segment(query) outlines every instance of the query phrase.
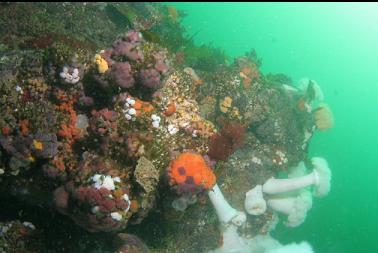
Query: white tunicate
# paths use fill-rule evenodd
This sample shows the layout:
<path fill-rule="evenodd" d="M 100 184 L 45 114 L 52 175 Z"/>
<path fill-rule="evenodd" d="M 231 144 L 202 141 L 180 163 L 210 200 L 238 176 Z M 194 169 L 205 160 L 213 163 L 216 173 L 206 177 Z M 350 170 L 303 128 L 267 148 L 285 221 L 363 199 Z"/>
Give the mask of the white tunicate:
<path fill-rule="evenodd" d="M 114 190 L 115 188 L 114 182 L 112 178 L 110 177 L 112 176 L 106 176 L 103 181 L 102 187 L 103 187 L 109 190 Z"/>
<path fill-rule="evenodd" d="M 94 206 L 95 207 L 92 207 L 91 211 L 94 215 L 95 214 L 99 211 L 99 206 Z"/>
<path fill-rule="evenodd" d="M 153 127 L 155 128 L 159 128 L 159 122 L 157 121 L 153 121 L 152 124 Z"/>
<path fill-rule="evenodd" d="M 128 195 L 126 193 L 125 195 L 124 193 L 123 198 L 128 204 L 127 208 L 125 210 L 127 213 L 129 211 L 131 204 L 131 202 Z"/>
<path fill-rule="evenodd" d="M 71 83 L 73 84 L 77 83 L 80 79 L 80 77 L 76 77 L 72 79 Z"/>
<path fill-rule="evenodd" d="M 110 214 L 113 219 L 117 221 L 123 220 L 122 219 L 122 215 L 120 213 L 116 212 L 113 212 Z"/>
<path fill-rule="evenodd" d="M 102 176 L 101 174 L 95 174 L 92 178 L 93 181 L 96 182 L 100 180 Z"/>
<path fill-rule="evenodd" d="M 111 176 L 105 176 L 98 174 L 97 174 L 92 177 L 92 181 L 94 181 L 94 183 L 93 185 L 96 189 L 105 188 L 109 190 L 114 190 L 115 188 L 114 180 L 113 180 Z"/>
<path fill-rule="evenodd" d="M 196 130 L 194 130 L 192 134 L 192 137 L 197 137 L 197 135 L 198 131 Z"/>
<path fill-rule="evenodd" d="M 136 114 L 136 110 L 134 108 L 130 108 L 128 111 L 128 114 L 131 115 L 135 115 Z"/>
<path fill-rule="evenodd" d="M 30 222 L 25 221 L 25 222 L 22 223 L 24 226 L 29 228 L 33 230 L 35 230 L 35 226 Z"/>
<path fill-rule="evenodd" d="M 125 118 L 128 120 L 131 120 L 132 118 L 132 116 L 128 114 L 125 114 Z"/>
<path fill-rule="evenodd" d="M 62 73 L 61 71 L 60 76 L 65 82 L 73 84 L 77 83 L 80 79 L 79 74 L 79 70 L 77 68 L 73 69 L 72 74 L 71 75 L 68 71 L 68 67 L 64 67 Z"/>
<path fill-rule="evenodd" d="M 16 91 L 22 94 L 23 94 L 23 92 L 22 88 L 18 85 L 16 87 Z"/>
<path fill-rule="evenodd" d="M 171 124 L 169 126 L 168 124 L 167 130 L 168 128 L 168 132 L 172 135 L 176 134 L 179 130 L 179 129 L 174 126 L 176 125 Z"/>
<path fill-rule="evenodd" d="M 1 233 L 0 234 L 4 234 L 7 233 L 7 232 L 11 227 L 12 224 L 8 225 L 10 226 L 5 226 L 1 227 L 1 232 L 0 230 Z"/>
<path fill-rule="evenodd" d="M 153 114 L 152 113 L 151 118 L 153 121 L 158 121 L 159 123 L 161 119 L 160 118 L 160 117 L 155 114 Z"/>
<path fill-rule="evenodd" d="M 130 99 L 128 102 L 128 104 L 133 105 L 135 104 L 135 100 L 134 99 Z"/>
<path fill-rule="evenodd" d="M 73 76 L 76 77 L 78 76 L 79 72 L 77 68 L 76 67 L 73 71 Z"/>
<path fill-rule="evenodd" d="M 113 178 L 114 182 L 120 183 L 121 181 L 120 177 L 115 177 Z"/>

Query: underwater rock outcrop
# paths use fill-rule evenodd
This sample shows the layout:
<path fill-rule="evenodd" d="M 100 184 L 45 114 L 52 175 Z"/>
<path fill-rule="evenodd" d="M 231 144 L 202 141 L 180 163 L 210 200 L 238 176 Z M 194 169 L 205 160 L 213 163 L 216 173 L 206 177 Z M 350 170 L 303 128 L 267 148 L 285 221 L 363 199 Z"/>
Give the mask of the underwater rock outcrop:
<path fill-rule="evenodd" d="M 271 178 L 284 174 L 289 178 L 294 168 L 301 164 L 310 169 L 307 147 L 316 129 L 325 130 L 333 126 L 332 112 L 321 103 L 320 88 L 313 80 L 306 79 L 298 89 L 283 75 L 264 75 L 260 70 L 261 61 L 253 50 L 228 65 L 219 51 L 207 46 L 197 47 L 183 35 L 183 29 L 178 21 L 181 13 L 160 4 L 104 3 L 85 4 L 57 3 L 30 5 L 26 3 L 2 4 L 0 22 L 9 29 L 0 41 L 0 177 L 0 200 L 10 204 L 1 213 L 7 220 L 18 219 L 14 214 L 21 211 L 33 219 L 45 231 L 60 231 L 47 238 L 39 237 L 36 244 L 17 245 L 21 252 L 25 246 L 32 252 L 76 252 L 86 252 L 95 246 L 107 252 L 169 252 L 205 252 L 219 248 L 232 249 L 223 238 L 256 238 L 267 235 L 277 222 L 277 213 L 285 213 L 290 221 L 293 216 L 294 197 L 286 198 L 289 207 L 283 210 L 268 187 Z M 16 224 L 18 231 L 8 230 L 9 221 L 0 226 L 0 235 L 10 231 L 9 243 L 30 233 L 24 225 Z M 19 17 L 29 8 L 34 10 L 30 27 L 22 17 L 10 25 L 5 9 Z M 294 194 L 309 197 L 311 183 L 318 186 L 318 182 L 308 180 L 306 189 Z M 44 16 L 43 8 L 48 18 L 47 32 L 42 34 L 40 26 Z M 67 233 L 79 239 L 65 248 L 57 246 L 66 244 Z M 309 206 L 297 220 L 291 225 L 300 225 L 309 210 Z M 120 232 L 113 244 L 109 243 L 116 232 Z M 0 249 L 8 252 L 10 247 L 0 245 Z M 45 222 L 43 216 L 48 217 L 49 222 Z M 65 233 L 56 227 L 64 227 Z M 260 188 L 260 192 L 250 190 Z"/>

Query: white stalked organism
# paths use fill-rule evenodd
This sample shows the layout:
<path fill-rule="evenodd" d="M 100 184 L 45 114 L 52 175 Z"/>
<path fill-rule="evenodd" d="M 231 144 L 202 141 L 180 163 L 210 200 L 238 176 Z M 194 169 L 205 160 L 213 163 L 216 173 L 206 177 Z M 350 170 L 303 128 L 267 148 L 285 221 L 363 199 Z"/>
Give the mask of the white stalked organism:
<path fill-rule="evenodd" d="M 232 225 L 225 226 L 223 229 L 222 235 L 223 241 L 222 245 L 218 251 L 221 252 L 244 252 L 247 247 L 247 246 L 243 238 L 239 236 L 238 232 L 237 231 L 238 227 L 236 225 L 230 224 Z"/>
<path fill-rule="evenodd" d="M 246 216 L 244 212 L 241 212 L 237 210 L 230 206 L 230 205 L 224 197 L 218 185 L 216 183 L 208 192 L 209 197 L 216 211 L 218 218 L 222 225 L 223 224 L 227 224 L 230 222 L 238 226 L 242 225 L 246 220 Z"/>
<path fill-rule="evenodd" d="M 267 208 L 266 202 L 263 197 L 262 186 L 263 185 L 257 185 L 252 189 L 247 192 L 244 205 L 245 209 L 249 214 L 254 215 L 259 215 L 264 214 Z"/>
<path fill-rule="evenodd" d="M 320 157 L 313 157 L 312 160 L 313 168 L 313 172 L 303 176 L 299 177 L 284 179 L 279 179 L 271 178 L 266 181 L 263 185 L 263 192 L 267 194 L 277 194 L 284 193 L 301 189 L 305 187 L 313 185 L 315 188 L 314 196 L 321 197 L 327 195 L 330 189 L 331 172 L 325 159 Z"/>
<path fill-rule="evenodd" d="M 288 216 L 285 225 L 289 227 L 295 227 L 301 225 L 305 221 L 307 213 L 312 207 L 312 195 L 310 191 L 306 189 L 300 191 L 298 195 L 285 197 L 274 198 L 267 200 L 268 207 L 277 212 Z"/>
<path fill-rule="evenodd" d="M 331 186 L 331 171 L 326 160 L 324 158 L 320 157 L 315 157 L 311 159 L 311 161 L 317 176 L 316 185 L 315 189 L 314 196 L 318 197 L 322 197 L 327 195 L 329 193 Z"/>

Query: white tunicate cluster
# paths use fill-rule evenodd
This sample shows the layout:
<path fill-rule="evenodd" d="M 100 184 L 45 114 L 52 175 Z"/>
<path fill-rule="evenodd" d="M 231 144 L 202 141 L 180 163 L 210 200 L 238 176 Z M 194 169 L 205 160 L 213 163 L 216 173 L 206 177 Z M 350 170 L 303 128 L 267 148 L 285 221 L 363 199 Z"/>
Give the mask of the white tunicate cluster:
<path fill-rule="evenodd" d="M 257 164 L 262 165 L 262 163 L 261 159 L 255 156 L 252 157 L 252 162 Z"/>
<path fill-rule="evenodd" d="M 130 208 L 131 204 L 131 202 L 128 195 L 126 193 L 125 195 L 124 193 L 123 198 L 128 204 L 128 206 L 126 210 L 124 211 L 127 212 L 128 212 Z"/>
<path fill-rule="evenodd" d="M 135 120 L 136 112 L 135 108 L 133 108 L 134 103 L 135 105 L 135 100 L 131 98 L 127 98 L 122 111 L 124 114 L 126 119 L 129 120 Z"/>
<path fill-rule="evenodd" d="M 176 134 L 179 130 L 174 124 L 169 124 L 167 128 L 170 135 L 172 135 Z"/>
<path fill-rule="evenodd" d="M 279 165 L 283 165 L 283 164 L 288 162 L 288 160 L 285 154 L 286 153 L 281 152 L 283 151 L 278 150 L 274 153 L 278 156 L 278 159 L 274 158 L 273 161 L 273 162 L 278 164 Z"/>
<path fill-rule="evenodd" d="M 114 177 L 113 179 L 110 175 L 106 175 L 96 174 L 92 177 L 92 181 L 95 183 L 93 185 L 96 189 L 105 188 L 109 190 L 115 190 L 115 182 L 118 183 L 122 182 L 121 181 L 119 177 Z"/>
<path fill-rule="evenodd" d="M 109 215 L 111 215 L 111 218 L 117 221 L 121 221 L 122 219 L 122 215 L 120 213 L 116 212 L 113 212 Z"/>
<path fill-rule="evenodd" d="M 198 132 L 197 130 L 193 130 L 192 135 L 192 137 L 197 137 L 198 135 L 197 136 Z"/>
<path fill-rule="evenodd" d="M 35 230 L 35 226 L 30 222 L 25 221 L 25 222 L 22 223 L 24 227 L 31 228 L 29 229 Z"/>
<path fill-rule="evenodd" d="M 65 66 L 64 68 L 63 66 L 63 70 L 60 74 L 60 76 L 66 83 L 75 84 L 80 80 L 79 73 L 79 72 L 78 68 L 74 68 L 70 74 L 70 72 L 67 66 Z"/>
<path fill-rule="evenodd" d="M 10 228 L 11 228 L 13 224 L 11 223 L 3 226 L 0 226 L 0 235 L 3 235 L 7 233 Z"/>
<path fill-rule="evenodd" d="M 161 118 L 155 114 L 152 114 L 151 116 L 152 122 L 152 126 L 155 128 L 159 128 L 160 124 Z"/>
<path fill-rule="evenodd" d="M 23 94 L 23 92 L 22 88 L 18 85 L 15 86 L 17 87 L 15 87 L 17 92 L 20 92 L 18 93 Z"/>

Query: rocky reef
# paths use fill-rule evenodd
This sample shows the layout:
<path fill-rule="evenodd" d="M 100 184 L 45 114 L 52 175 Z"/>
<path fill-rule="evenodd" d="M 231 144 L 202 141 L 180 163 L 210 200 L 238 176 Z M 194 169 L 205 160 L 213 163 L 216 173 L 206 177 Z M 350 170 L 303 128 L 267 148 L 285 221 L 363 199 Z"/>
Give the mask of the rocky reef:
<path fill-rule="evenodd" d="M 180 22 L 184 15 L 173 7 L 152 3 L 2 3 L 0 10 L 0 32 L 0 166 L 0 252 L 207 252 L 218 248 L 228 249 L 223 227 L 236 226 L 235 233 L 244 238 L 267 235 L 274 227 L 279 211 L 269 197 L 269 188 L 265 183 L 272 177 L 293 177 L 293 169 L 303 162 L 303 175 L 321 166 L 307 156 L 307 149 L 312 136 L 317 129 L 325 130 L 333 126 L 332 114 L 328 106 L 321 103 L 320 89 L 315 81 L 306 78 L 298 88 L 283 74 L 264 74 L 260 71 L 261 61 L 253 50 L 227 64 L 223 52 L 208 46 L 196 47 L 191 39 L 186 37 Z M 258 215 L 246 208 L 261 208 L 252 201 L 246 204 L 246 193 L 257 186 L 261 186 L 262 205 L 266 205 Z M 318 186 L 312 180 L 302 187 Z"/>

